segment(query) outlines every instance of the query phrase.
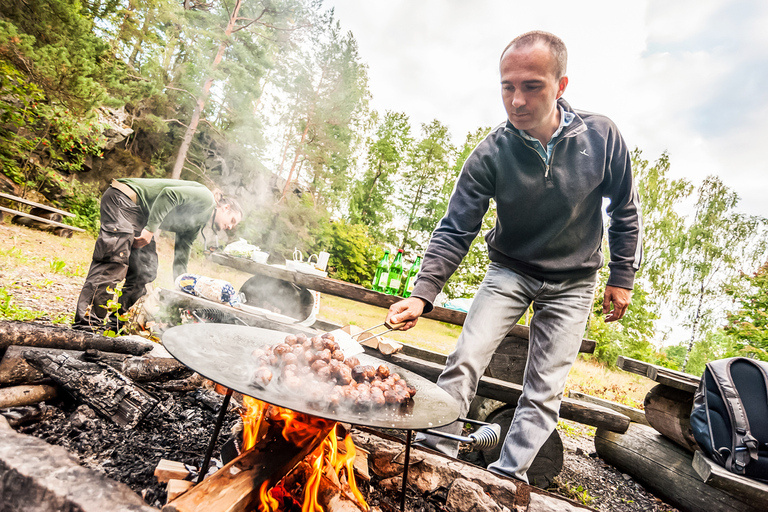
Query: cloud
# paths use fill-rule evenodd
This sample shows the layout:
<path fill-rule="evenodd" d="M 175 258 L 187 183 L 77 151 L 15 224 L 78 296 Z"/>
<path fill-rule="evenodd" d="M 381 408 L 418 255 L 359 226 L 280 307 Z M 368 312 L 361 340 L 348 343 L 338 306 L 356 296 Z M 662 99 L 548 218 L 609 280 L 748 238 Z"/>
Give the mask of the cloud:
<path fill-rule="evenodd" d="M 505 118 L 498 85 L 498 55 L 510 39 L 526 30 L 545 29 L 562 37 L 569 49 L 569 85 L 565 97 L 574 107 L 605 114 L 616 122 L 630 145 L 640 147 L 651 161 L 667 150 L 670 155 L 673 175 L 699 183 L 706 175 L 717 174 L 743 198 L 742 210 L 768 216 L 768 176 L 761 144 L 766 135 L 765 121 L 768 117 L 768 4 L 763 0 L 655 0 L 618 3 L 612 0 L 552 1 L 543 6 L 527 2 L 481 0 L 470 3 L 454 0 L 363 2 L 352 0 L 330 0 L 344 29 L 352 30 L 359 43 L 361 59 L 368 63 L 373 108 L 406 112 L 416 126 L 436 118 L 449 126 L 455 143 L 461 144 L 466 133 L 480 126 L 494 126 Z"/>

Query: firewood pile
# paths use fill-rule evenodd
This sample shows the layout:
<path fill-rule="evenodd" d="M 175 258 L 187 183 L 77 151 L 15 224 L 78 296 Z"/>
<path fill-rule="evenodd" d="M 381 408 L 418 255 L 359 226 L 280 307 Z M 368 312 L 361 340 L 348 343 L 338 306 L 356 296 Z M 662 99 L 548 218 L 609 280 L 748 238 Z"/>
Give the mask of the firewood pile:
<path fill-rule="evenodd" d="M 278 511 L 301 510 L 304 489 L 312 484 L 318 488 L 317 500 L 326 512 L 341 512 L 362 510 L 387 511 L 399 510 L 405 449 L 403 442 L 376 431 L 351 429 L 350 425 L 323 423 L 314 437 L 335 440 L 341 462 L 350 449 L 356 450 L 343 471 L 314 471 L 313 445 L 289 446 L 274 428 L 259 427 L 254 450 L 243 449 L 243 429 L 247 398 L 235 393 L 226 413 L 207 478 L 200 484 L 195 483 L 224 398 L 213 385 L 169 356 L 159 344 L 138 338 L 106 338 L 68 329 L 32 323 L 0 322 L 0 412 L 17 436 L 27 434 L 67 450 L 83 466 L 123 484 L 141 496 L 148 505 L 168 511 L 195 510 L 238 510 L 245 501 L 232 495 L 246 496 L 255 511 L 266 491 Z M 484 505 L 476 510 L 577 510 L 578 506 L 518 482 L 499 478 L 481 469 L 414 448 L 409 472 L 406 511 L 465 511 L 471 503 Z M 0 481 L 4 470 L 3 453 L 14 453 L 14 446 L 2 447 L 3 443 L 20 443 L 4 433 L 0 424 Z M 8 496 L 8 487 L 0 490 L 2 500 L 27 500 L 25 496 Z M 239 451 L 221 459 L 234 440 Z M 264 417 L 271 420 L 279 416 L 271 407 Z M 350 480 L 356 480 L 359 498 L 350 489 Z M 218 492 L 228 497 L 219 502 L 211 498 Z"/>

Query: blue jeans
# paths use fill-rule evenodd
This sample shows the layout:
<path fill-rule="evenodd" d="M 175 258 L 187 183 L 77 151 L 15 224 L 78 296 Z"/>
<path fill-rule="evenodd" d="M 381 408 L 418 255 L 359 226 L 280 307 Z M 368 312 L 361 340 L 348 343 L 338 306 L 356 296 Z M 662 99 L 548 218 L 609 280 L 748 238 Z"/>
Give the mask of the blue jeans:
<path fill-rule="evenodd" d="M 461 416 L 465 416 L 475 395 L 479 381 L 498 346 L 533 302 L 534 313 L 530 327 L 529 349 L 523 384 L 523 393 L 519 401 L 499 459 L 487 468 L 493 472 L 527 481 L 526 473 L 538 452 L 556 426 L 567 376 L 580 348 L 582 338 L 594 298 L 596 273 L 589 277 L 555 282 L 543 281 L 520 273 L 492 262 L 475 297 L 453 353 L 449 355 L 446 366 L 437 383 L 459 402 Z M 454 457 L 458 454 L 458 443 L 434 436 L 419 435 L 417 441 Z M 457 422 L 442 429 L 454 433 L 460 433 L 461 423 Z"/>

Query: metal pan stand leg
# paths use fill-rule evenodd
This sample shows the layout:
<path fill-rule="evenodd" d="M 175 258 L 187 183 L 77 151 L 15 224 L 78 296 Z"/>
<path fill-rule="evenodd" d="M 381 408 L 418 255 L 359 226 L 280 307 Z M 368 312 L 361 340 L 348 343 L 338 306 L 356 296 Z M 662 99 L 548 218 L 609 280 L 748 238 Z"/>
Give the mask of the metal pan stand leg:
<path fill-rule="evenodd" d="M 224 417 L 227 411 L 233 391 L 231 388 L 228 388 L 221 406 L 215 427 L 210 440 L 198 478 L 197 483 L 202 482 L 207 472 L 215 445 L 223 423 Z"/>
<path fill-rule="evenodd" d="M 408 479 L 408 474 L 410 458 L 410 453 L 412 434 L 412 430 L 406 430 L 406 442 L 405 455 L 403 477 L 400 511 L 405 512 L 406 491 Z"/>

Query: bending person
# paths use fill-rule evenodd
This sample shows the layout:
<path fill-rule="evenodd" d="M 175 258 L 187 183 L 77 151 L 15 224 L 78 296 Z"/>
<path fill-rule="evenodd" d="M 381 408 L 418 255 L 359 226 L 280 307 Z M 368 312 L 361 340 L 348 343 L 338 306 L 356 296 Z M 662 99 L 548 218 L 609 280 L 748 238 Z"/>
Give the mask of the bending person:
<path fill-rule="evenodd" d="M 100 207 L 101 225 L 88 275 L 78 300 L 74 323 L 75 327 L 102 328 L 107 311 L 106 305 L 112 294 L 107 289 L 113 289 L 121 280 L 126 279 L 119 299 L 120 305 L 119 314 L 123 314 L 146 293 L 146 285 L 156 279 L 158 262 L 154 236 L 161 230 L 175 232 L 173 271 L 174 278 L 185 272 L 193 242 L 206 224 L 217 230 L 231 230 L 242 220 L 243 212 L 238 203 L 215 194 L 202 184 L 192 181 L 156 179 L 125 178 L 114 180 L 102 197 Z"/>

